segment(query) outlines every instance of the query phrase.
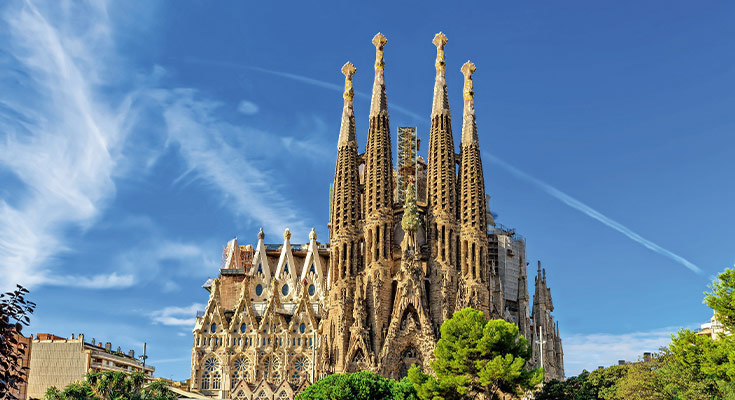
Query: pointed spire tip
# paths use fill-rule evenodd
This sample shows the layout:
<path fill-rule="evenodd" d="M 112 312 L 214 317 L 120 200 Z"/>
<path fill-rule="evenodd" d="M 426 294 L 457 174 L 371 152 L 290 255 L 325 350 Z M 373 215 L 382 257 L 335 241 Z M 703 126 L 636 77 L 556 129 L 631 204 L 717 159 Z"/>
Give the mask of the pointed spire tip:
<path fill-rule="evenodd" d="M 374 37 L 371 42 L 377 47 L 383 47 L 386 43 L 387 45 L 387 39 L 382 33 L 378 32 Z"/>
<path fill-rule="evenodd" d="M 356 68 L 353 64 L 348 61 L 342 68 L 341 71 L 345 76 L 344 92 L 343 97 L 346 102 L 352 102 L 354 98 L 353 79 L 354 74 L 356 73 Z"/>
<path fill-rule="evenodd" d="M 442 32 L 438 32 L 435 36 L 432 42 L 437 48 L 437 54 L 435 64 L 436 69 L 437 73 L 444 73 L 446 64 L 445 63 L 444 48 L 448 40 L 446 36 Z"/>

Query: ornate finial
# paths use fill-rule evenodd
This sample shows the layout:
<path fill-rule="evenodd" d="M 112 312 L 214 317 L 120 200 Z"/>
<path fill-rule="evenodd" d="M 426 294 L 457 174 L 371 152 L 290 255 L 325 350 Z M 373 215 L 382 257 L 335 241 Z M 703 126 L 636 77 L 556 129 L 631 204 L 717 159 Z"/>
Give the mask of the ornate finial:
<path fill-rule="evenodd" d="M 258 239 L 263 240 L 265 237 L 265 235 L 263 231 L 263 228 L 261 227 L 259 232 L 258 235 Z"/>
<path fill-rule="evenodd" d="M 287 227 L 284 232 L 283 236 L 285 240 L 290 240 L 291 236 L 291 233 L 289 229 Z"/>
<path fill-rule="evenodd" d="M 384 70 L 383 52 L 383 48 L 386 43 L 387 45 L 387 38 L 383 34 L 379 32 L 373 37 L 372 42 L 376 48 L 376 55 L 375 68 L 376 72 Z"/>
<path fill-rule="evenodd" d="M 469 101 L 473 100 L 474 96 L 472 75 L 476 70 L 476 66 L 469 60 L 461 67 L 461 71 L 465 78 L 464 85 L 464 97 L 465 101 Z"/>
<path fill-rule="evenodd" d="M 356 67 L 348 61 L 349 62 L 345 63 L 341 70 L 345 77 L 345 85 L 343 97 L 347 101 L 352 102 L 354 98 L 354 93 L 352 80 L 354 75 L 356 71 Z"/>
<path fill-rule="evenodd" d="M 314 228 L 313 227 L 310 233 L 309 232 L 309 237 L 310 241 L 315 241 L 317 239 L 317 235 Z"/>
<path fill-rule="evenodd" d="M 432 42 L 437 48 L 437 53 L 435 65 L 437 72 L 444 72 L 446 64 L 445 63 L 444 51 L 444 47 L 448 41 L 447 37 L 441 32 L 438 32 L 435 36 Z"/>

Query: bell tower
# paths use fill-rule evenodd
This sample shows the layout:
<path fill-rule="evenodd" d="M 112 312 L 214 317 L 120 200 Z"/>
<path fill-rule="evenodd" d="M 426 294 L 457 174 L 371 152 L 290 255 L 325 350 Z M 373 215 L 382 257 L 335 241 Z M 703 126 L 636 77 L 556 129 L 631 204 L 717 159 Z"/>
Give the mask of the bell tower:
<path fill-rule="evenodd" d="M 358 189 L 359 178 L 357 145 L 355 131 L 355 120 L 353 104 L 354 94 L 352 82 L 356 69 L 354 65 L 348 62 L 342 68 L 342 72 L 345 76 L 344 103 L 338 142 L 337 161 L 335 171 L 330 227 L 330 246 L 329 301 L 331 305 L 327 335 L 331 364 L 339 366 L 343 365 L 347 350 L 352 320 L 353 297 L 360 235 L 358 224 L 361 214 Z"/>
<path fill-rule="evenodd" d="M 456 160 L 446 82 L 446 65 L 444 55 L 444 48 L 448 40 L 442 32 L 435 35 L 433 42 L 437 49 L 435 65 L 436 73 L 432 106 L 427 181 L 427 201 L 428 205 L 427 226 L 428 240 L 430 252 L 429 258 L 430 268 L 430 303 L 442 305 L 432 307 L 431 317 L 436 330 L 443 321 L 449 318 L 454 310 L 456 297 L 457 244 L 459 235 L 457 223 Z"/>

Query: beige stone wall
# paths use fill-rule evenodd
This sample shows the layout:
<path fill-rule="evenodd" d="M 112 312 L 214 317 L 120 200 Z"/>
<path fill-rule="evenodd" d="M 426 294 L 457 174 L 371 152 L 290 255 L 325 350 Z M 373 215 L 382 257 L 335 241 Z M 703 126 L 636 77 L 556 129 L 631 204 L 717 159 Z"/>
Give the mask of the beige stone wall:
<path fill-rule="evenodd" d="M 63 343 L 48 341 L 33 342 L 31 353 L 30 368 L 28 387 L 28 398 L 42 398 L 49 387 L 54 386 L 62 388 L 83 378 L 87 372 L 89 354 L 82 351 L 82 343 L 78 341 L 71 341 Z"/>

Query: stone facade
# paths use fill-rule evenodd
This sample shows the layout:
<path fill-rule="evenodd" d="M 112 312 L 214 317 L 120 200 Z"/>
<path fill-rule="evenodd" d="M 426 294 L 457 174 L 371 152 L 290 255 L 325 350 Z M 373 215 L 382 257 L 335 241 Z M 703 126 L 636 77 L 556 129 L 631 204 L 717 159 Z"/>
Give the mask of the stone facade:
<path fill-rule="evenodd" d="M 469 61 L 460 69 L 464 77 L 462 130 L 459 154 L 455 152 L 447 87 L 444 48 L 448 39 L 440 32 L 433 40 L 437 50 L 428 157 L 417 159 L 416 170 L 407 187 L 417 191 L 403 203 L 393 197 L 400 174 L 394 170 L 386 90 L 384 52 L 387 39 L 380 33 L 373 39 L 376 55 L 366 151 L 360 155 L 356 141 L 352 81 L 357 68 L 349 62 L 343 68 L 345 87 L 329 222 L 329 243 L 319 243 L 313 230 L 306 245 L 292 245 L 288 229 L 282 245 L 265 245 L 262 229 L 255 247 L 239 245 L 235 238 L 227 244 L 219 277 L 204 284 L 210 295 L 206 310 L 197 315 L 192 354 L 192 388 L 207 395 L 244 399 L 286 398 L 325 374 L 369 370 L 394 379 L 404 377 L 412 363 L 429 368 L 442 322 L 458 310 L 470 306 L 482 310 L 489 318 L 502 318 L 517 323 L 521 333 L 532 341 L 538 340 L 535 328 L 543 331 L 544 364 L 549 377 L 563 378 L 563 354 L 545 276 L 537 277 L 532 321 L 530 312 L 526 266 L 525 241 L 511 230 L 496 226 L 488 205 L 474 105 L 473 64 Z M 529 366 L 541 365 L 540 346 L 534 345 L 534 356 Z"/>
<path fill-rule="evenodd" d="M 38 334 L 36 338 L 32 339 L 27 391 L 27 398 L 42 398 L 49 387 L 54 386 L 61 389 L 72 383 L 83 379 L 86 374 L 90 372 L 112 371 L 135 372 L 144 372 L 147 378 L 151 380 L 155 368 L 148 365 L 144 369 L 142 363 L 135 358 L 133 350 L 123 354 L 119 346 L 115 352 L 110 343 L 97 342 L 93 338 L 91 342 L 86 342 L 83 333 L 77 336 L 71 335 L 68 339 L 49 334 Z"/>

